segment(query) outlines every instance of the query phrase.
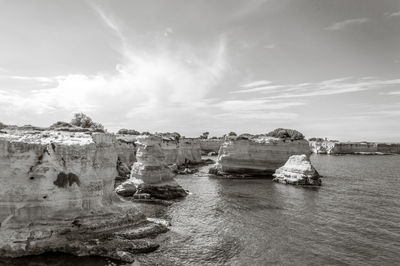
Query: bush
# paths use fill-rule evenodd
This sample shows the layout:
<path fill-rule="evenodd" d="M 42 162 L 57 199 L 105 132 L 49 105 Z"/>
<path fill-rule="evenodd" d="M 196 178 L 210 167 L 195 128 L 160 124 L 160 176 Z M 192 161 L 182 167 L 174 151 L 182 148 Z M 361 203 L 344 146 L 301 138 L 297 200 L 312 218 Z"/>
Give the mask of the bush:
<path fill-rule="evenodd" d="M 209 133 L 210 132 L 203 132 L 201 136 L 200 135 L 200 139 L 208 139 Z"/>
<path fill-rule="evenodd" d="M 313 141 L 320 142 L 324 141 L 326 139 L 320 138 L 312 137 L 314 138 L 309 138 L 309 141 Z"/>
<path fill-rule="evenodd" d="M 290 129 L 278 128 L 266 134 L 267 136 L 272 137 L 284 139 L 299 140 L 300 140 L 304 139 L 304 135 L 298 131 L 296 130 Z"/>
<path fill-rule="evenodd" d="M 238 135 L 234 132 L 231 132 L 227 135 L 230 136 L 236 136 Z"/>
<path fill-rule="evenodd" d="M 84 128 L 89 128 L 97 131 L 98 130 L 104 130 L 104 126 L 99 123 L 94 122 L 92 119 L 83 113 L 76 113 L 70 123 L 72 125 Z"/>
<path fill-rule="evenodd" d="M 65 127 L 69 128 L 74 126 L 69 123 L 61 121 L 59 121 L 55 123 L 50 126 L 50 128 L 58 128 Z"/>
<path fill-rule="evenodd" d="M 135 130 L 127 129 L 121 129 L 116 133 L 118 134 L 133 135 L 140 135 L 140 132 Z"/>
<path fill-rule="evenodd" d="M 0 122 L 0 130 L 7 127 L 8 126 Z"/>

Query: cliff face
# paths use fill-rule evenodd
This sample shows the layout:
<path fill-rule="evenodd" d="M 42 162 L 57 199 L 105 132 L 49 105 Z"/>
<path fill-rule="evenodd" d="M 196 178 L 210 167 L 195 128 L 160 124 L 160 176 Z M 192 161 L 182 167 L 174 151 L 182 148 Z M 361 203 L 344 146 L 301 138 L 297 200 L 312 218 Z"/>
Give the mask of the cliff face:
<path fill-rule="evenodd" d="M 326 141 L 310 141 L 310 147 L 313 153 L 324 154 L 400 154 L 400 144 L 392 143 L 383 143 L 361 142 L 348 142 Z"/>
<path fill-rule="evenodd" d="M 185 190 L 175 182 L 173 178 L 175 175 L 168 167 L 165 162 L 165 158 L 161 146 L 162 138 L 157 136 L 138 136 L 137 141 L 138 148 L 137 155 L 137 162 L 133 164 L 131 175 L 131 181 L 137 185 L 137 194 L 149 194 L 151 197 L 163 199 L 171 199 L 188 195 Z"/>
<path fill-rule="evenodd" d="M 136 141 L 137 136 L 135 135 L 116 135 L 117 142 L 116 143 L 116 149 L 118 157 L 122 163 L 126 164 L 130 169 L 131 167 L 136 160 L 136 154 L 137 148 L 135 143 Z"/>
<path fill-rule="evenodd" d="M 302 154 L 310 154 L 310 148 L 307 140 L 296 140 L 294 141 L 262 136 L 247 138 L 237 138 L 231 139 L 227 138 L 221 146 L 216 164 L 209 172 L 218 175 L 233 174 L 256 175 L 271 175 L 274 171 L 285 163 L 291 155 Z"/>
<path fill-rule="evenodd" d="M 285 164 L 285 165 L 277 169 L 273 176 L 276 177 L 272 180 L 274 181 L 285 184 L 299 185 L 310 186 L 320 186 L 321 182 L 320 177 L 318 173 L 311 164 L 310 160 L 309 160 L 308 156 L 304 155 L 292 155 Z"/>
<path fill-rule="evenodd" d="M 144 183 L 151 184 L 155 184 L 160 183 L 165 181 L 169 181 L 173 179 L 174 175 L 164 162 L 165 158 L 163 152 L 161 148 L 161 138 L 157 136 L 147 136 L 143 135 L 138 137 L 137 140 L 138 149 L 136 154 L 137 158 L 137 162 L 134 163 L 132 168 L 131 177 L 136 179 Z"/>
<path fill-rule="evenodd" d="M 211 152 L 215 152 L 217 155 L 223 140 L 221 139 L 200 139 L 200 146 L 202 154 L 206 155 L 207 154 Z"/>
<path fill-rule="evenodd" d="M 102 209 L 104 205 L 110 203 L 113 192 L 114 179 L 117 175 L 116 168 L 117 155 L 114 147 L 115 139 L 110 135 L 99 133 L 91 135 L 83 133 L 65 133 L 46 131 L 29 134 L 22 131 L 17 131 L 6 134 L 0 134 L 0 188 L 0 219 L 4 220 L 7 216 L 16 214 L 15 219 L 33 220 L 62 215 L 74 216 L 81 211 Z"/>
<path fill-rule="evenodd" d="M 198 139 L 192 138 L 181 138 L 179 142 L 178 157 L 178 163 L 176 164 L 181 165 L 186 163 L 195 164 L 202 162 L 201 157 L 201 152 L 200 143 Z"/>
<path fill-rule="evenodd" d="M 164 162 L 167 164 L 177 164 L 178 166 L 183 165 L 186 163 L 192 164 L 196 164 L 201 162 L 201 154 L 200 143 L 198 139 L 190 138 L 181 138 L 178 140 L 167 139 L 163 138 L 162 141 L 161 146 L 165 157 Z"/>
<path fill-rule="evenodd" d="M 113 135 L 101 133 L 82 133 L 46 131 L 3 131 L 0 135 L 0 223 L 0 256 L 17 256 L 42 253 L 48 251 L 68 252 L 77 255 L 100 255 L 128 261 L 134 260 L 130 252 L 157 248 L 156 244 L 145 241 L 141 243 L 126 243 L 125 237 L 116 235 L 120 231 L 139 223 L 146 223 L 145 216 L 133 209 L 122 211 L 123 206 L 116 205 L 117 197 L 114 192 L 114 179 L 118 174 L 116 169 L 117 161 L 116 140 Z"/>

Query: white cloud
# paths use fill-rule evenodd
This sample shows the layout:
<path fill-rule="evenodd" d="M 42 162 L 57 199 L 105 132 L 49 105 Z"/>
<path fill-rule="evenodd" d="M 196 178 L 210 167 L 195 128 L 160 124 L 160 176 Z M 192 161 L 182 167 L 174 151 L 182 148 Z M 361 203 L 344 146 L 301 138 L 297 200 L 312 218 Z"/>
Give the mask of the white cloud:
<path fill-rule="evenodd" d="M 264 99 L 279 99 L 286 98 L 307 97 L 329 95 L 349 93 L 382 88 L 395 85 L 400 85 L 400 79 L 383 80 L 381 79 L 370 77 L 365 77 L 358 79 L 357 79 L 347 77 L 343 78 L 334 79 L 311 83 L 287 84 L 272 84 L 267 86 L 235 91 L 232 93 L 246 93 L 257 92 L 268 95 Z"/>
<path fill-rule="evenodd" d="M 365 23 L 369 22 L 369 19 L 367 18 L 358 18 L 354 19 L 351 19 L 338 22 L 334 23 L 331 25 L 325 28 L 325 29 L 330 30 L 342 30 L 347 27 L 352 25 L 356 25 Z"/>
<path fill-rule="evenodd" d="M 286 87 L 282 85 L 272 85 L 268 86 L 264 86 L 247 89 L 239 90 L 229 92 L 233 94 L 240 93 L 258 92 L 273 90 L 277 90 L 281 88 L 282 88 Z"/>
<path fill-rule="evenodd" d="M 399 17 L 400 15 L 400 11 L 396 11 L 398 12 L 391 13 L 389 12 L 384 14 L 388 17 Z"/>
<path fill-rule="evenodd" d="M 262 86 L 267 85 L 272 83 L 272 81 L 262 80 L 258 80 L 260 81 L 256 81 L 242 85 L 240 86 L 243 88 L 249 88 Z"/>

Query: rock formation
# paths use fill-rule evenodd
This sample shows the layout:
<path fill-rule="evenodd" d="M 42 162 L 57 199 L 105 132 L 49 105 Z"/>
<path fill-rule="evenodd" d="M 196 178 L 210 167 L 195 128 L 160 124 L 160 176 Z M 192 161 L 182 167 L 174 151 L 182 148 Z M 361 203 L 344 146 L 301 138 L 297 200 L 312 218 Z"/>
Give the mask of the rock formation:
<path fill-rule="evenodd" d="M 257 135 L 255 136 L 227 137 L 221 146 L 215 166 L 210 169 L 210 173 L 218 175 L 253 176 L 271 176 L 277 168 L 284 164 L 291 155 L 302 154 L 310 154 L 310 148 L 307 140 L 297 140 L 283 139 L 272 137 L 268 137 L 264 135 Z"/>
<path fill-rule="evenodd" d="M 194 138 L 181 138 L 179 142 L 178 158 L 177 163 L 178 165 L 191 164 L 197 164 L 202 162 L 201 155 L 200 141 L 198 139 Z"/>
<path fill-rule="evenodd" d="M 152 251 L 159 246 L 151 240 L 143 239 L 147 234 L 155 234 L 165 231 L 165 227 L 147 221 L 144 215 L 120 200 L 114 192 L 114 179 L 118 174 L 116 168 L 117 162 L 116 139 L 112 134 L 80 132 L 1 130 L 0 138 L 0 256 L 12 257 L 44 253 L 49 251 L 71 253 L 78 256 L 93 255 L 105 256 L 130 262 L 134 260 L 134 253 Z"/>
<path fill-rule="evenodd" d="M 163 136 L 161 146 L 165 157 L 164 162 L 169 165 L 174 164 L 181 166 L 187 164 L 197 164 L 202 162 L 201 155 L 200 143 L 198 139 L 190 138 L 170 138 Z"/>
<path fill-rule="evenodd" d="M 320 186 L 321 182 L 320 177 L 318 173 L 311 164 L 310 160 L 309 160 L 308 156 L 303 154 L 304 155 L 294 155 L 289 158 L 285 165 L 277 169 L 274 175 L 273 181 L 285 184 L 299 185 L 310 186 Z"/>
<path fill-rule="evenodd" d="M 132 166 L 135 161 L 136 163 L 136 152 L 137 148 L 135 143 L 137 135 L 129 135 L 117 134 L 116 137 L 117 140 L 116 145 L 116 149 L 118 157 L 117 164 L 117 168 L 118 176 L 116 177 L 116 181 L 115 185 L 116 187 L 126 180 L 129 179 Z"/>
<path fill-rule="evenodd" d="M 150 135 L 144 135 L 138 137 L 136 142 L 138 146 L 137 155 L 137 162 L 132 166 L 131 178 L 137 186 L 137 190 L 136 194 L 144 193 L 149 194 L 154 198 L 165 199 L 172 199 L 186 196 L 187 192 L 173 179 L 175 175 L 167 165 L 166 166 L 164 155 L 161 146 L 162 139 L 158 136 Z"/>
<path fill-rule="evenodd" d="M 342 142 L 336 141 L 324 140 L 322 141 L 310 141 L 310 147 L 313 153 L 322 154 L 340 155 L 341 154 L 360 154 L 370 155 L 393 154 L 400 154 L 400 144 L 396 143 L 386 143 L 364 142 Z"/>
<path fill-rule="evenodd" d="M 218 152 L 223 141 L 222 139 L 199 139 L 200 143 L 201 153 L 204 155 L 206 155 L 212 152 L 218 154 Z"/>

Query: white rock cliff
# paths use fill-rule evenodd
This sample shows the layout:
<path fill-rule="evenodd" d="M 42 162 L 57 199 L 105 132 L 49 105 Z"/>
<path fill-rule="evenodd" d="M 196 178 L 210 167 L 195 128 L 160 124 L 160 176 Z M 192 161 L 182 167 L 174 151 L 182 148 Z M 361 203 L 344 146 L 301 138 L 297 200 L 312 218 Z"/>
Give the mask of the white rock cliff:
<path fill-rule="evenodd" d="M 274 175 L 273 181 L 285 184 L 299 185 L 310 186 L 321 186 L 321 181 L 320 177 L 318 173 L 312 165 L 307 155 L 302 155 L 294 155 L 289 158 L 285 165 L 277 169 Z"/>
<path fill-rule="evenodd" d="M 51 251 L 65 252 L 80 256 L 91 255 L 105 256 L 131 262 L 135 259 L 133 253 L 153 251 L 159 246 L 155 242 L 143 239 L 130 241 L 126 239 L 138 238 L 137 227 L 145 224 L 150 232 L 165 231 L 164 227 L 146 221 L 146 217 L 131 206 L 119 200 L 114 191 L 114 180 L 118 174 L 116 168 L 117 162 L 116 139 L 112 134 L 50 131 L 30 131 L 8 130 L 0 132 L 0 256 L 12 257 L 35 254 Z"/>
<path fill-rule="evenodd" d="M 273 174 L 275 170 L 285 163 L 291 155 L 302 154 L 310 154 L 310 148 L 307 140 L 287 140 L 259 135 L 259 136 L 226 138 L 220 149 L 217 161 L 214 167 L 210 169 L 210 173 L 218 175 L 228 175 L 265 176 L 269 176 Z"/>

